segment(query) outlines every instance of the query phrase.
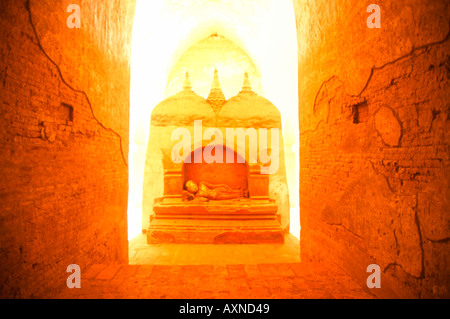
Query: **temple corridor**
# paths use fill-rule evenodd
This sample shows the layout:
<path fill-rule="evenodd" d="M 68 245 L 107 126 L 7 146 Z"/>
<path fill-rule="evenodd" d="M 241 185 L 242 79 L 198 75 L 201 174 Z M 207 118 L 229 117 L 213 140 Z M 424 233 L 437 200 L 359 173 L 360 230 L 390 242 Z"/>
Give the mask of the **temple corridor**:
<path fill-rule="evenodd" d="M 93 265 L 82 275 L 83 289 L 79 290 L 68 290 L 65 286 L 54 294 L 45 296 L 46 298 L 107 299 L 211 299 L 340 299 L 370 299 L 374 297 L 370 292 L 366 291 L 346 274 L 336 269 L 331 270 L 318 263 L 276 263 L 278 264 L 192 265 L 171 266 L 167 265 L 113 265 L 97 264 Z"/>
<path fill-rule="evenodd" d="M 272 298 L 283 299 L 328 299 L 332 298 L 369 299 L 374 297 L 368 289 L 364 289 L 341 270 L 337 268 L 330 269 L 319 263 L 300 263 L 298 252 L 299 241 L 292 235 L 287 236 L 285 244 L 232 245 L 205 245 L 169 244 L 147 245 L 143 234 L 130 241 L 130 265 L 117 265 L 95 264 L 82 274 L 82 290 L 68 290 L 64 287 L 53 295 L 48 297 L 57 298 L 147 299 L 268 299 Z"/>
<path fill-rule="evenodd" d="M 157 0 L 0 0 L 0 299 L 65 298 L 357 298 L 450 299 L 450 1 L 446 0 Z"/>

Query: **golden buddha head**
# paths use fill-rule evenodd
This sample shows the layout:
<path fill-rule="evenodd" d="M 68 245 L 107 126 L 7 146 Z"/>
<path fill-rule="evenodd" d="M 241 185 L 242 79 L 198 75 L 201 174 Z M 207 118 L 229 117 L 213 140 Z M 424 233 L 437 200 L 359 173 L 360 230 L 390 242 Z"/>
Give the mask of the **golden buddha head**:
<path fill-rule="evenodd" d="M 186 190 L 190 192 L 191 193 L 195 194 L 198 190 L 198 186 L 194 181 L 190 180 L 188 180 L 185 184 L 185 186 Z"/>

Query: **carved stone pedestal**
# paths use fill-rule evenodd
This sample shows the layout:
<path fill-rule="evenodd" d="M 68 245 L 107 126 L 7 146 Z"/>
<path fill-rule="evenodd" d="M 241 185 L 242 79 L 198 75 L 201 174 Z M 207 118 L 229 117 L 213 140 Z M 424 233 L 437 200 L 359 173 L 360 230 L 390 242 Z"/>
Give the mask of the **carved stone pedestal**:
<path fill-rule="evenodd" d="M 164 198 L 154 206 L 154 217 L 147 232 L 147 240 L 148 244 L 163 243 L 183 243 L 216 244 L 271 243 L 284 243 L 284 233 L 279 222 L 277 212 L 277 205 L 269 199 L 241 199 L 222 201 L 198 202 L 186 202 L 178 198 Z"/>

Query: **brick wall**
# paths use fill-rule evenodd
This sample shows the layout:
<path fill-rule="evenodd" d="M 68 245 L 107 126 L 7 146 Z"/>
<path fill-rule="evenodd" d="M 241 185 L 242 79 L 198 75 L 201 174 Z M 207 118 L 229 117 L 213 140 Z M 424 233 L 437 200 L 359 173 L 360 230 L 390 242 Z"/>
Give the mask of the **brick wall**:
<path fill-rule="evenodd" d="M 367 264 L 378 263 L 383 270 L 381 290 L 371 291 L 377 294 L 418 297 L 449 297 L 449 225 L 449 59 L 448 55 L 449 7 L 446 1 L 379 1 L 382 12 L 382 29 L 368 29 L 366 7 L 372 2 L 350 1 L 294 1 L 298 29 L 301 162 L 300 192 L 301 202 L 301 249 L 303 261 L 316 259 L 334 263 L 365 285 Z M 65 25 L 67 1 L 12 1 L 0 1 L 0 185 L 1 247 L 0 291 L 2 297 L 42 297 L 48 290 L 65 284 L 67 264 L 78 263 L 83 269 L 94 262 L 122 263 L 127 261 L 126 219 L 129 74 L 130 40 L 134 1 L 80 2 L 82 9 L 82 29 L 70 30 Z"/>
<path fill-rule="evenodd" d="M 126 152 L 120 143 L 128 144 L 128 113 L 129 69 L 113 67 L 108 71 L 109 60 L 87 59 L 85 55 L 70 51 L 59 51 L 55 49 L 64 42 L 64 35 L 59 41 L 43 44 L 39 35 L 47 39 L 52 27 L 38 23 L 41 31 L 37 32 L 36 21 L 44 17 L 50 21 L 56 16 L 65 17 L 70 15 L 56 6 L 43 9 L 44 2 L 2 1 L 0 5 L 0 121 L 0 202 L 1 211 L 0 254 L 1 258 L 0 289 L 2 298 L 21 297 L 45 297 L 47 292 L 64 284 L 67 277 L 66 268 L 69 264 L 79 264 L 82 270 L 94 263 L 128 263 L 127 228 L 127 200 L 128 186 Z M 93 104 L 86 90 L 89 86 L 97 89 L 97 95 L 107 94 L 108 90 L 99 90 L 100 86 L 112 91 L 114 83 L 108 83 L 108 78 L 122 75 L 124 82 L 120 88 L 115 86 L 114 90 L 123 91 L 113 104 L 109 99 L 103 99 L 104 104 L 100 106 L 98 97 Z M 100 108 L 116 115 L 118 131 L 111 129 L 94 115 Z M 87 77 L 87 73 L 96 74 L 96 81 L 81 83 L 70 79 Z M 63 24 L 60 32 L 70 39 L 70 30 Z M 86 41 L 87 50 L 92 50 L 93 44 Z M 88 15 L 90 9 L 86 7 L 82 13 Z M 89 32 L 82 28 L 77 32 Z"/>
<path fill-rule="evenodd" d="M 448 3 L 436 1 L 378 1 L 382 11 L 382 29 L 367 29 L 366 23 L 368 2 L 353 5 L 348 2 L 339 3 L 298 1 L 295 3 L 299 36 L 299 78 L 301 161 L 300 185 L 301 221 L 301 247 L 302 261 L 317 260 L 333 263 L 342 268 L 365 287 L 368 274 L 365 270 L 370 263 L 378 264 L 382 271 L 382 289 L 369 290 L 380 297 L 448 297 L 450 292 L 449 272 L 449 194 L 450 169 L 449 144 L 450 140 L 449 39 Z"/>

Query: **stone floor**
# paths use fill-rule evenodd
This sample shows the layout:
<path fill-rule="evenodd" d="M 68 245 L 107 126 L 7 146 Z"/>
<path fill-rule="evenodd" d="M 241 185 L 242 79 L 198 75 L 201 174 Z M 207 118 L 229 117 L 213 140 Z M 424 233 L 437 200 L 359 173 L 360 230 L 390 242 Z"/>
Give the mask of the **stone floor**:
<path fill-rule="evenodd" d="M 329 269 L 320 264 L 300 262 L 298 240 L 292 236 L 287 236 L 285 244 L 245 245 L 146 245 L 145 236 L 141 235 L 130 242 L 130 265 L 93 265 L 86 271 L 82 272 L 81 289 L 63 289 L 54 297 L 59 298 L 110 298 L 195 299 L 199 298 L 210 299 L 233 299 L 252 298 L 261 299 L 278 298 L 288 299 L 317 298 L 374 298 L 368 292 L 337 268 Z"/>
<path fill-rule="evenodd" d="M 300 251 L 299 240 L 290 233 L 285 239 L 285 244 L 206 244 L 147 244 L 145 235 L 139 235 L 130 241 L 129 254 L 129 263 L 136 265 L 150 264 L 155 265 L 201 265 L 254 264 L 265 263 L 269 261 L 272 263 L 293 263 L 300 262 Z"/>

